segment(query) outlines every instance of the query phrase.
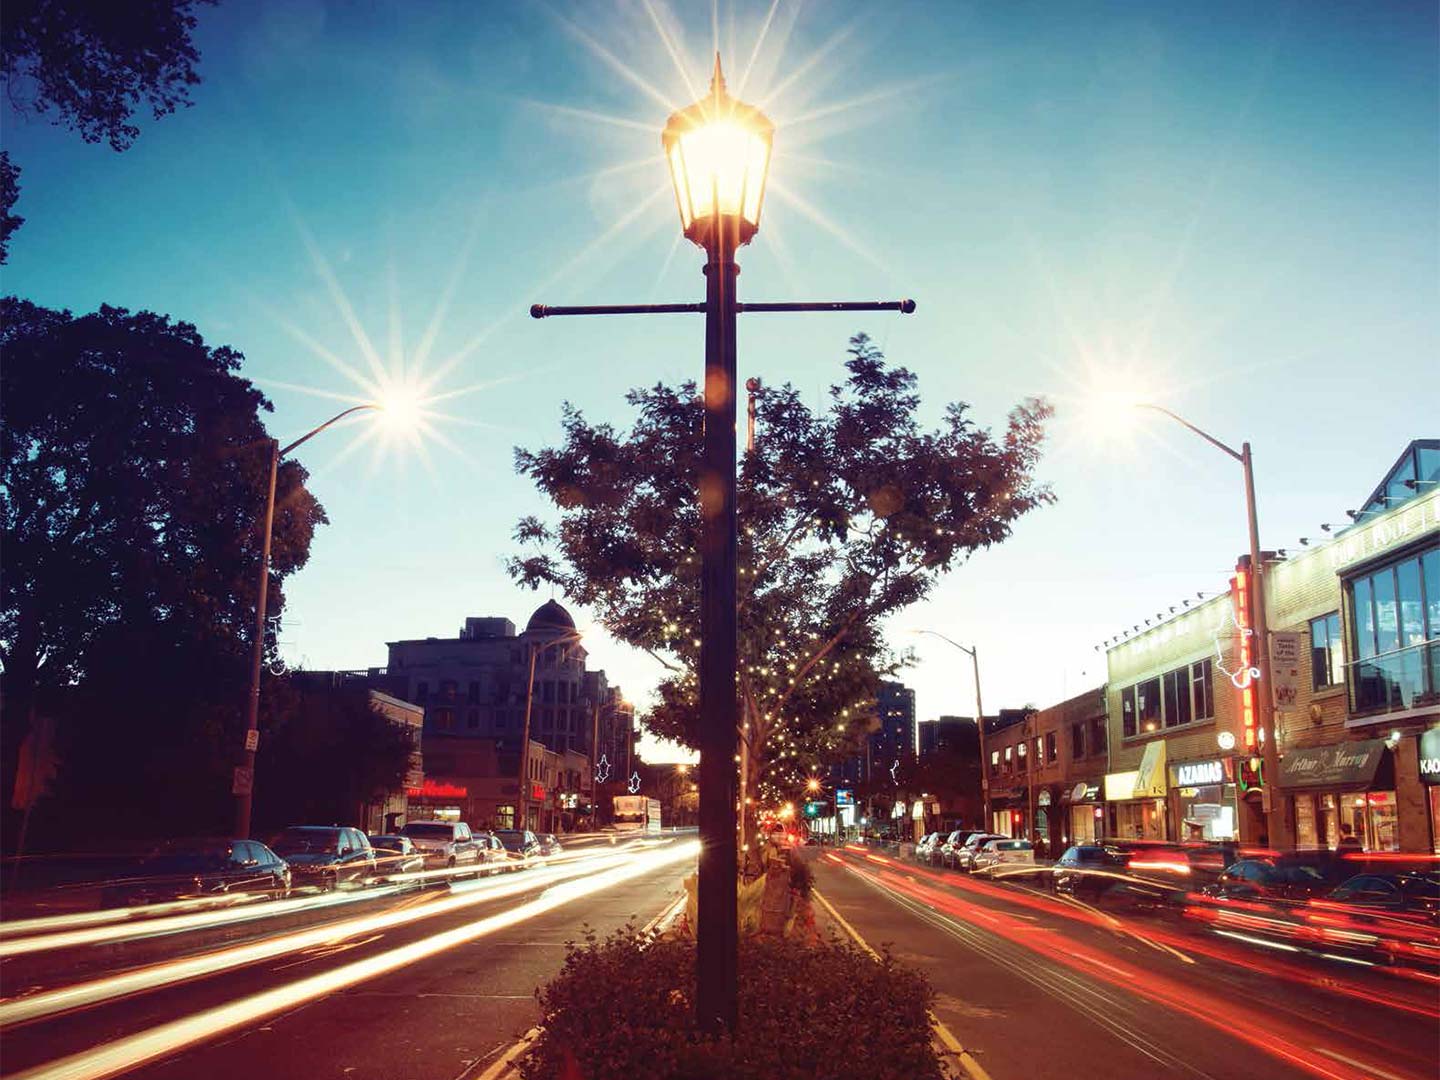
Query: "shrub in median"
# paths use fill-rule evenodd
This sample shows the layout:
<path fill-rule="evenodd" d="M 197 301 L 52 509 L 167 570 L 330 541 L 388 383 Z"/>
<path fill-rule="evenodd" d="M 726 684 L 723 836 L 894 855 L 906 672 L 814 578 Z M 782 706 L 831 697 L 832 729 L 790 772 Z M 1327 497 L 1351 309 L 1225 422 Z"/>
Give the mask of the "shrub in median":
<path fill-rule="evenodd" d="M 570 947 L 560 976 L 536 994 L 543 1010 L 542 1033 L 519 1064 L 524 1080 L 792 1080 L 846 1076 L 876 1080 L 938 1080 L 942 1075 L 931 1044 L 929 1014 L 933 993 L 923 976 L 895 965 L 887 955 L 879 962 L 857 948 L 834 940 L 816 947 L 778 938 L 746 938 L 740 943 L 740 1026 L 734 1041 L 699 1034 L 693 1024 L 694 942 L 686 939 L 652 939 L 629 927 L 602 941 L 593 937 Z"/>

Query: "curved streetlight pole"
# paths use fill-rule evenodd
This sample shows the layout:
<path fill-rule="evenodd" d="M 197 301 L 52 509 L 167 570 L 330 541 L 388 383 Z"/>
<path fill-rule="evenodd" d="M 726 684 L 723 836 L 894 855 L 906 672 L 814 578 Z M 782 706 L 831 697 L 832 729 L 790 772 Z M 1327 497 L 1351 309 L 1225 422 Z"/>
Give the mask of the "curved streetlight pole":
<path fill-rule="evenodd" d="M 1248 441 L 1236 450 L 1167 408 L 1151 403 L 1136 403 L 1134 407 L 1160 413 L 1194 433 L 1241 464 L 1242 468 L 1246 503 L 1251 589 L 1251 617 L 1260 692 L 1255 695 L 1256 723 L 1264 774 L 1262 792 L 1268 807 L 1264 811 L 1269 846 L 1289 847 L 1291 838 L 1278 788 L 1279 763 L 1277 742 L 1274 729 L 1270 655 L 1267 624 L 1265 571 L 1261 560 L 1251 448 Z"/>
<path fill-rule="evenodd" d="M 991 817 L 989 771 L 989 765 L 986 749 L 983 708 L 981 698 L 981 688 L 978 664 L 978 646 L 967 647 L 940 633 L 932 630 L 920 629 L 913 632 L 937 637 L 970 656 L 972 660 L 975 690 L 976 712 L 982 795 L 982 816 L 981 828 L 988 831 L 991 827 Z"/>
<path fill-rule="evenodd" d="M 234 839 L 246 839 L 250 836 L 255 758 L 258 743 L 258 713 L 267 610 L 268 586 L 277 474 L 279 461 L 307 441 L 344 418 L 358 412 L 384 408 L 378 403 L 364 403 L 344 410 L 283 448 L 275 438 L 268 439 L 269 461 L 266 506 L 262 539 L 262 554 L 257 595 L 255 628 L 252 646 L 251 674 L 246 703 L 246 725 L 242 764 L 236 767 L 232 779 L 232 794 L 235 798 Z"/>

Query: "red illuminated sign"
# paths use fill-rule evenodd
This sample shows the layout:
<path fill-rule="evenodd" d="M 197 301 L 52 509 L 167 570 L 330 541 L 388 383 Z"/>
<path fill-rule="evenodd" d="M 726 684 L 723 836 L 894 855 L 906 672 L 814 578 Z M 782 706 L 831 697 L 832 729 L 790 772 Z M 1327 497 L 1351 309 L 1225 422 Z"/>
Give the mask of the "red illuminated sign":
<path fill-rule="evenodd" d="M 1231 581 L 1235 623 L 1237 628 L 1237 649 L 1240 670 L 1249 673 L 1254 665 L 1252 653 L 1253 630 L 1251 621 L 1249 567 L 1242 564 Z M 1239 702 L 1243 733 L 1243 745 L 1248 750 L 1254 750 L 1257 743 L 1256 730 L 1256 704 L 1254 679 L 1248 676 L 1239 690 Z"/>
<path fill-rule="evenodd" d="M 532 781 L 531 790 L 531 800 L 544 801 L 546 793 L 544 786 L 537 782 Z"/>
<path fill-rule="evenodd" d="M 463 798 L 467 796 L 468 790 L 466 786 L 440 782 L 430 779 L 426 779 L 419 788 L 407 788 L 407 796 L 412 797 L 447 798 Z"/>

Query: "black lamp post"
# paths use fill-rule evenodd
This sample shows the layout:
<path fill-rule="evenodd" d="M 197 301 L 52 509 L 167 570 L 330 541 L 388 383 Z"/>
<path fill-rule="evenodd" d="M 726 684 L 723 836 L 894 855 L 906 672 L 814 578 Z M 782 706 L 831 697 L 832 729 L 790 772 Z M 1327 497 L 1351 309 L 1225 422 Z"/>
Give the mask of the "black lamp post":
<path fill-rule="evenodd" d="M 661 138 L 675 189 L 684 235 L 706 251 L 706 303 L 558 307 L 531 305 L 533 318 L 566 315 L 704 313 L 706 317 L 704 446 L 698 483 L 701 512 L 701 560 L 699 830 L 701 842 L 698 876 L 696 1019 L 704 1031 L 734 1031 L 738 1016 L 737 795 L 736 756 L 741 712 L 737 694 L 736 315 L 743 312 L 891 310 L 913 313 L 914 301 L 738 303 L 735 288 L 735 249 L 749 242 L 758 230 L 775 126 L 757 109 L 728 95 L 718 53 L 708 95 L 670 116 Z"/>

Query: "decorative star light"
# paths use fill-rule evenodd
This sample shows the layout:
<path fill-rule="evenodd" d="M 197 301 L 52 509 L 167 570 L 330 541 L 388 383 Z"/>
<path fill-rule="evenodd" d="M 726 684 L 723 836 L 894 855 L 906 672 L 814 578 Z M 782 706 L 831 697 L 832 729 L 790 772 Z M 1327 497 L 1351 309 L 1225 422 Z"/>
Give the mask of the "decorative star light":
<path fill-rule="evenodd" d="M 897 758 L 892 764 L 889 771 L 892 779 L 892 783 L 899 783 L 896 774 L 899 762 Z"/>
<path fill-rule="evenodd" d="M 636 771 L 629 779 L 627 786 L 629 793 L 633 795 L 638 793 L 641 785 L 641 779 Z"/>
<path fill-rule="evenodd" d="M 606 755 L 602 753 L 600 758 L 595 767 L 595 778 L 600 783 L 605 783 L 608 779 L 611 772 L 611 766 Z"/>

